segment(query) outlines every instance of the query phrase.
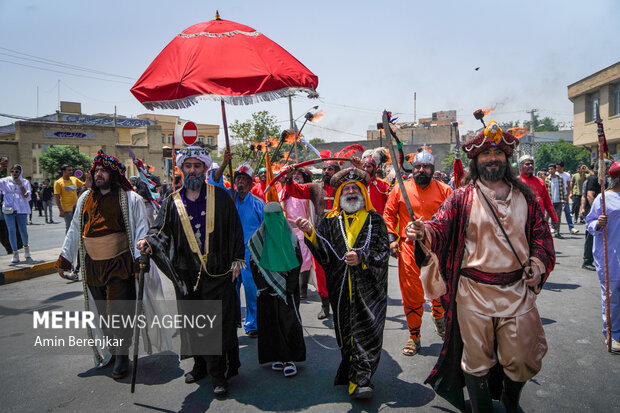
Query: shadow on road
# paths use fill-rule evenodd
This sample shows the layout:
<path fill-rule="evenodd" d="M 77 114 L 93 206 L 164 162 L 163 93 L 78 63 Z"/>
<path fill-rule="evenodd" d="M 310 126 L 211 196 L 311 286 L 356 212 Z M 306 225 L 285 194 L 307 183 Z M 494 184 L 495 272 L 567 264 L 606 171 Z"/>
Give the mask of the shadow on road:
<path fill-rule="evenodd" d="M 554 283 L 552 283 L 554 282 L 545 282 L 544 286 L 543 284 L 543 289 L 546 290 L 556 292 L 561 292 L 561 290 L 574 290 L 581 287 L 579 284 Z"/>
<path fill-rule="evenodd" d="M 306 337 L 307 355 L 307 362 L 297 363 L 298 375 L 292 378 L 284 377 L 281 372 L 272 371 L 269 364 L 261 365 L 257 364 L 256 346 L 249 345 L 240 351 L 241 364 L 240 375 L 230 380 L 228 397 L 243 405 L 250 405 L 262 411 L 297 411 L 320 405 L 339 404 L 338 410 L 353 412 L 377 412 L 381 408 L 389 407 L 412 408 L 427 405 L 435 398 L 435 393 L 430 387 L 415 383 L 409 383 L 398 378 L 402 370 L 398 363 L 383 349 L 379 367 L 372 381 L 375 387 L 375 395 L 373 399 L 365 401 L 356 401 L 350 398 L 346 386 L 334 386 L 333 382 L 340 359 L 340 351 L 326 351 Z M 211 382 L 208 377 L 198 382 L 198 388 L 185 397 L 179 412 L 192 412 L 207 411 L 216 397 L 213 395 Z M 315 339 L 326 344 L 335 344 L 334 337 L 326 335 L 314 335 Z M 438 354 L 440 345 L 436 344 L 424 349 L 429 353 Z M 164 411 L 157 408 L 153 410 Z"/>
<path fill-rule="evenodd" d="M 48 302 L 65 300 L 76 297 L 77 296 L 83 296 L 83 291 L 69 291 L 71 292 L 67 292 L 55 295 L 44 300 L 43 302 Z"/>
<path fill-rule="evenodd" d="M 171 352 L 164 352 L 139 358 L 136 380 L 136 385 L 159 385 L 167 383 L 182 376 L 184 371 L 180 368 L 178 355 Z M 99 376 L 106 376 L 111 378 L 112 370 L 114 362 L 112 360 L 107 366 L 100 368 L 94 367 L 84 372 L 78 374 L 78 377 L 85 378 Z M 131 373 L 132 363 L 130 366 L 130 373 L 122 379 L 116 381 L 122 383 L 131 383 Z M 136 392 L 139 392 L 139 387 L 136 387 Z"/>

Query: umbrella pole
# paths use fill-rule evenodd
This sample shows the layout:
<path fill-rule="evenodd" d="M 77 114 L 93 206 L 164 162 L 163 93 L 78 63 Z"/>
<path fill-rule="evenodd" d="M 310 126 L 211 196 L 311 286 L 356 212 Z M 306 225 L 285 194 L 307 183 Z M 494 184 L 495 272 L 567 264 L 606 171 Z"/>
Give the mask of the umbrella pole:
<path fill-rule="evenodd" d="M 225 135 L 226 148 L 229 152 L 230 150 L 229 134 L 228 131 L 226 114 L 225 103 L 222 99 L 221 104 L 224 133 Z M 229 163 L 229 169 L 231 180 L 231 194 L 234 203 L 235 196 L 234 198 L 234 178 L 232 166 L 232 160 Z"/>

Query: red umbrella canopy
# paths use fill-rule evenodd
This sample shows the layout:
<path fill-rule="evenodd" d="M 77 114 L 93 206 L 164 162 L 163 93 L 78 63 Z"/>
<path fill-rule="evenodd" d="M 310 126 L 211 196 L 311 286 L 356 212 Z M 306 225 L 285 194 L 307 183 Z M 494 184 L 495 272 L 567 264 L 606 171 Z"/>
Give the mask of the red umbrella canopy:
<path fill-rule="evenodd" d="M 132 88 L 131 92 L 145 107 L 151 110 L 155 108 L 184 108 L 196 104 L 199 99 L 219 100 L 233 104 L 248 104 L 276 99 L 300 91 L 308 93 L 309 97 L 317 97 L 318 77 L 284 49 L 261 33 L 248 26 L 216 18 L 216 20 L 193 25 L 176 36 L 155 59 Z"/>

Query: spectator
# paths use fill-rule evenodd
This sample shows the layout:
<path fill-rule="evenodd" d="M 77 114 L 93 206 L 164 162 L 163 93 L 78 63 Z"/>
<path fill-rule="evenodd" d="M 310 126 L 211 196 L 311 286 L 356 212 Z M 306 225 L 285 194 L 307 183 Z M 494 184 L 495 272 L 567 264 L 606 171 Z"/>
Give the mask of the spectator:
<path fill-rule="evenodd" d="M 77 201 L 77 189 L 85 185 L 86 183 L 73 176 L 73 165 L 66 164 L 61 167 L 62 176 L 54 183 L 54 194 L 57 205 L 59 209 L 59 216 L 65 219 L 66 233 L 70 226 Z"/>
<path fill-rule="evenodd" d="M 598 162 L 595 162 L 593 166 L 593 173 L 586 179 L 584 191 L 585 195 L 583 213 L 584 217 L 588 215 L 589 213 L 595 198 L 601 193 L 601 187 L 598 178 Z M 594 266 L 593 247 L 594 237 L 588 230 L 586 232 L 584 247 L 584 252 L 582 268 L 592 271 L 597 271 Z M 611 161 L 606 159 L 606 168 L 611 167 Z"/>
<path fill-rule="evenodd" d="M 530 155 L 524 155 L 519 158 L 520 172 L 519 179 L 530 187 L 535 195 L 543 211 L 546 211 L 553 223 L 553 228 L 559 229 L 560 222 L 554 209 L 547 189 L 545 183 L 542 179 L 533 176 L 534 166 L 534 158 Z"/>
<path fill-rule="evenodd" d="M 542 170 L 538 172 L 537 176 L 544 181 L 545 181 L 546 177 L 546 172 Z"/>
<path fill-rule="evenodd" d="M 579 219 L 583 225 L 584 221 L 583 216 L 580 216 L 581 199 L 582 197 L 583 185 L 588 176 L 588 168 L 582 164 L 578 166 L 578 171 L 572 175 L 571 180 L 571 191 L 572 207 L 571 212 L 576 223 Z"/>
<path fill-rule="evenodd" d="M 25 176 L 26 181 L 30 184 L 31 188 L 31 196 L 29 202 L 29 206 L 31 211 L 29 215 L 27 224 L 32 226 L 32 212 L 36 207 L 36 203 L 38 195 L 37 192 L 37 188 L 32 182 L 32 178 L 31 176 L 27 176 L 26 178 Z"/>
<path fill-rule="evenodd" d="M 24 256 L 27 260 L 31 258 L 28 242 L 27 221 L 27 216 L 31 211 L 29 204 L 31 192 L 31 188 L 29 183 L 26 179 L 22 178 L 22 166 L 16 163 L 11 169 L 11 176 L 0 179 L 0 189 L 4 196 L 4 202 L 2 210 L 8 231 L 10 244 L 13 251 L 12 263 L 19 263 L 19 256 L 17 238 L 17 231 L 19 231 L 24 247 Z"/>
<path fill-rule="evenodd" d="M 40 198 L 42 203 L 43 211 L 44 209 L 46 223 L 54 224 L 52 212 L 52 207 L 53 189 L 50 184 L 50 180 L 46 178 L 43 183 L 43 185 L 40 194 Z M 49 211 L 49 217 L 47 216 Z"/>
<path fill-rule="evenodd" d="M 574 225 L 572 220 L 570 207 L 569 204 L 569 198 L 572 193 L 571 179 L 571 175 L 567 172 L 564 171 L 564 161 L 560 161 L 556 163 L 557 174 L 563 179 L 565 197 L 563 207 L 564 212 L 567 224 L 568 224 L 570 233 L 575 234 L 579 233 L 579 229 L 574 228 Z"/>
<path fill-rule="evenodd" d="M 559 224 L 561 224 L 561 215 L 565 198 L 566 198 L 563 179 L 557 173 L 555 164 L 550 164 L 548 167 L 548 171 L 549 175 L 545 181 L 547 188 L 550 197 L 555 211 L 558 217 Z M 555 237 L 559 239 L 563 239 L 563 237 L 560 233 L 560 226 L 558 225 L 554 230 Z"/>

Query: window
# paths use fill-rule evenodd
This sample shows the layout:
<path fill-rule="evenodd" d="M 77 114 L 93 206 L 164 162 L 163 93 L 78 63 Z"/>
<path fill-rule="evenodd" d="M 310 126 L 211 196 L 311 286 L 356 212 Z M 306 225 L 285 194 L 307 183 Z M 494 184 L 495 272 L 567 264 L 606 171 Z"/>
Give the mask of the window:
<path fill-rule="evenodd" d="M 168 144 L 171 144 L 172 140 L 172 134 L 168 134 Z"/>
<path fill-rule="evenodd" d="M 198 137 L 198 142 L 203 143 L 204 143 L 204 137 L 205 136 L 201 135 L 199 136 Z"/>
<path fill-rule="evenodd" d="M 215 145 L 214 138 L 213 136 L 208 136 L 207 139 L 207 143 L 210 145 Z"/>
<path fill-rule="evenodd" d="M 599 91 L 591 94 L 586 95 L 586 122 L 593 122 L 596 118 L 596 110 L 599 105 Z"/>
<path fill-rule="evenodd" d="M 39 173 L 38 162 L 38 158 L 32 158 L 33 170 L 33 174 L 37 174 Z"/>
<path fill-rule="evenodd" d="M 165 144 L 166 142 L 166 138 L 165 134 L 162 134 L 161 137 L 162 144 Z"/>
<path fill-rule="evenodd" d="M 620 114 L 620 83 L 610 84 L 610 116 L 612 116 Z"/>

